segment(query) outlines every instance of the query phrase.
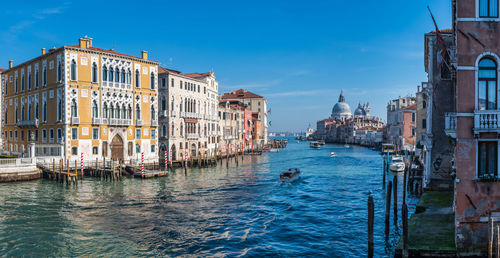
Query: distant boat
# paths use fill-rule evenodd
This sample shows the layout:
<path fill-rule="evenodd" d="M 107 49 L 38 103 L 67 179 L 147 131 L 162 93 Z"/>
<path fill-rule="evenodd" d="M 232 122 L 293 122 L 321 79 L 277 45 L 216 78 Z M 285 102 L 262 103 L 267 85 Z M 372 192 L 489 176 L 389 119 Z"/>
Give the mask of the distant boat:
<path fill-rule="evenodd" d="M 321 145 L 325 145 L 325 141 L 324 140 L 320 140 L 317 142 Z"/>
<path fill-rule="evenodd" d="M 402 157 L 400 156 L 393 156 L 391 160 L 390 166 L 390 170 L 394 172 L 403 172 L 405 169 L 405 164 Z"/>
<path fill-rule="evenodd" d="M 312 141 L 311 143 L 310 141 L 310 148 L 318 149 L 320 148 L 320 144 L 316 141 Z"/>
<path fill-rule="evenodd" d="M 331 157 L 336 157 L 337 156 L 335 152 L 331 152 L 330 156 L 331 154 Z"/>
<path fill-rule="evenodd" d="M 272 148 L 268 150 L 271 152 L 279 152 L 279 149 L 277 148 Z"/>
<path fill-rule="evenodd" d="M 280 174 L 280 180 L 281 182 L 290 183 L 295 181 L 299 179 L 300 177 L 300 170 L 297 168 L 291 168 L 286 171 Z"/>
<path fill-rule="evenodd" d="M 345 148 L 349 148 L 351 147 L 347 144 L 345 144 L 344 146 Z"/>

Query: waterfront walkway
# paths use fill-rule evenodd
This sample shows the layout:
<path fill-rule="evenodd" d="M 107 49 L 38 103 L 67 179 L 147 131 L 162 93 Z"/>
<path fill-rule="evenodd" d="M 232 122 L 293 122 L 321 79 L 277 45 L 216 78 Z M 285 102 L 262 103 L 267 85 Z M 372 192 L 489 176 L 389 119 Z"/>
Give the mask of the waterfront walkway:
<path fill-rule="evenodd" d="M 425 191 L 421 197 L 417 205 L 415 213 L 411 217 L 408 222 L 409 241 L 408 246 L 410 256 L 414 257 L 419 256 L 423 256 L 456 257 L 456 251 L 454 239 L 454 214 L 452 206 L 453 202 L 453 192 Z M 400 257 L 402 253 L 402 241 L 401 239 L 396 249 L 396 257 Z"/>

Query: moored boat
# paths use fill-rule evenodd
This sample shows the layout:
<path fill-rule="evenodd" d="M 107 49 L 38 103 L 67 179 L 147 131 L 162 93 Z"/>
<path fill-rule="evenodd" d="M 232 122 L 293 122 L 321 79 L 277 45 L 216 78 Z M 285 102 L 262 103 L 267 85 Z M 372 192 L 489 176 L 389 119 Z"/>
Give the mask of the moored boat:
<path fill-rule="evenodd" d="M 320 140 L 317 142 L 321 145 L 325 145 L 325 141 L 324 140 Z"/>
<path fill-rule="evenodd" d="M 316 141 L 312 141 L 310 144 L 311 149 L 312 148 L 319 149 L 320 148 L 320 144 Z"/>
<path fill-rule="evenodd" d="M 300 170 L 297 168 L 291 168 L 286 171 L 280 174 L 280 181 L 283 182 L 290 183 L 295 181 L 299 179 L 300 177 Z"/>
<path fill-rule="evenodd" d="M 402 157 L 400 156 L 393 156 L 391 160 L 390 166 L 389 167 L 391 171 L 396 172 L 403 172 L 405 169 L 405 164 Z"/>

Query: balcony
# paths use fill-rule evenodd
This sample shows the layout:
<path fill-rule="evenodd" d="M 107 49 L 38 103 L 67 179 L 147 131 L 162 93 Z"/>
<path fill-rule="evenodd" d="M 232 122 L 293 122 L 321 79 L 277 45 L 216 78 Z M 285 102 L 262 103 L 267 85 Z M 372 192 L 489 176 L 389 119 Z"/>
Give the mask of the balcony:
<path fill-rule="evenodd" d="M 37 127 L 38 129 L 39 123 L 39 119 L 35 119 L 33 120 L 29 120 L 19 121 L 17 122 L 17 126 L 22 127 Z"/>
<path fill-rule="evenodd" d="M 107 125 L 109 120 L 106 118 L 102 118 L 101 120 L 102 124 Z"/>
<path fill-rule="evenodd" d="M 98 118 L 93 117 L 92 120 L 92 124 L 95 125 L 100 125 L 101 124 L 101 120 L 102 119 Z"/>
<path fill-rule="evenodd" d="M 151 120 L 151 126 L 158 126 L 158 120 Z"/>
<path fill-rule="evenodd" d="M 225 138 L 223 139 L 228 140 L 237 139 L 237 137 L 232 135 L 227 135 L 223 137 Z"/>
<path fill-rule="evenodd" d="M 142 126 L 143 124 L 142 120 L 138 119 L 136 119 L 136 126 Z"/>
<path fill-rule="evenodd" d="M 482 132 L 500 132 L 499 122 L 498 119 L 500 114 L 500 110 L 476 110 L 474 113 L 474 134 L 478 134 Z"/>
<path fill-rule="evenodd" d="M 75 125 L 80 123 L 80 121 L 79 117 L 71 117 L 71 125 Z"/>
<path fill-rule="evenodd" d="M 456 113 L 451 113 L 447 112 L 445 115 L 445 134 L 451 137 L 456 138 L 457 120 Z"/>
<path fill-rule="evenodd" d="M 181 112 L 181 117 L 184 118 L 189 118 L 202 119 L 204 115 L 196 113 L 192 112 Z"/>
<path fill-rule="evenodd" d="M 111 118 L 109 121 L 108 125 L 115 126 L 128 126 L 132 125 L 131 119 L 127 119 Z"/>
<path fill-rule="evenodd" d="M 200 136 L 196 133 L 188 133 L 186 136 L 187 139 L 198 139 L 199 137 Z"/>

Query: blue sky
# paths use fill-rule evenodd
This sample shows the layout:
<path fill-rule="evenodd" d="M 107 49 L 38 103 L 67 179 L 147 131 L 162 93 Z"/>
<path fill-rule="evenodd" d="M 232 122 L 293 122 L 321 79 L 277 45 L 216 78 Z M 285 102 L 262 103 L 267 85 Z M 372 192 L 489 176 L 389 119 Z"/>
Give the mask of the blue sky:
<path fill-rule="evenodd" d="M 328 117 L 342 88 L 353 112 L 359 101 L 370 102 L 373 115 L 385 118 L 385 105 L 389 99 L 414 93 L 418 85 L 427 78 L 423 67 L 424 33 L 435 29 L 426 7 L 430 6 L 441 29 L 451 27 L 451 0 L 426 0 L 412 1 L 406 0 L 360 1 L 356 5 L 354 1 L 234 1 L 227 1 L 39 1 L 10 1 L 3 3 L 0 9 L 0 65 L 4 69 L 11 59 L 17 64 L 39 55 L 42 47 L 49 48 L 77 44 L 78 38 L 87 35 L 94 38 L 94 47 L 113 48 L 117 51 L 138 56 L 141 50 L 149 50 L 149 58 L 160 62 L 164 66 L 188 73 L 214 70 L 220 86 L 220 93 L 243 88 L 267 97 L 271 111 L 272 131 L 304 131 L 309 123 Z"/>

